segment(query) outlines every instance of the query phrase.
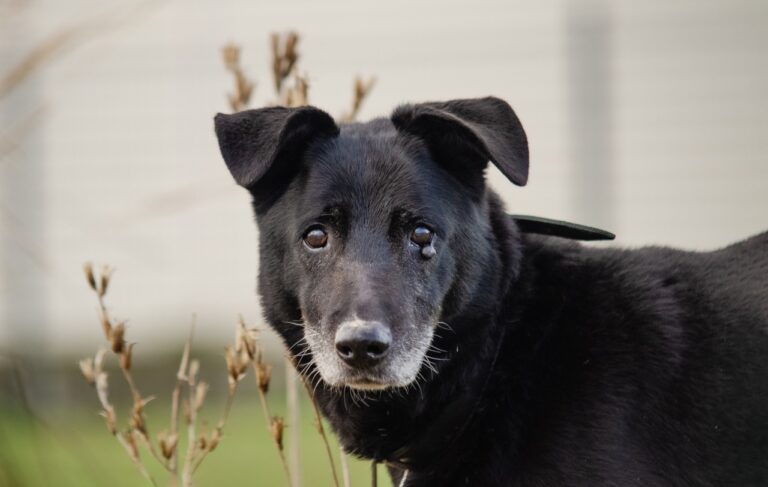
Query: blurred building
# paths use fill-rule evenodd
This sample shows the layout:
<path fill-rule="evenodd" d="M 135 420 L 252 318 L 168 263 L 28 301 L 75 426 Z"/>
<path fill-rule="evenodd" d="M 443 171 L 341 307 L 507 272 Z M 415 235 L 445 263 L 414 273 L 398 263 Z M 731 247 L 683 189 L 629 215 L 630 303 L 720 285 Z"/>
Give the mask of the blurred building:
<path fill-rule="evenodd" d="M 349 108 L 353 75 L 376 75 L 378 82 L 363 109 L 361 119 L 388 114 L 397 103 L 495 94 L 511 102 L 527 129 L 531 148 L 531 177 L 527 188 L 512 187 L 493 169 L 489 177 L 514 211 L 602 225 L 618 234 L 617 245 L 661 244 L 708 250 L 768 229 L 768 3 L 761 1 L 493 1 L 283 1 L 183 2 L 168 0 L 129 2 L 13 0 L 0 3 L 0 75 L 7 90 L 0 91 L 0 349 L 92 350 L 100 341 L 93 298 L 84 285 L 80 264 L 88 260 L 113 264 L 118 269 L 109 298 L 115 316 L 129 318 L 131 338 L 147 348 L 179 343 L 192 311 L 198 313 L 202 338 L 218 347 L 228 338 L 238 312 L 255 322 L 260 316 L 255 294 L 256 236 L 246 194 L 233 183 L 219 155 L 212 129 L 212 114 L 227 110 L 226 96 L 233 82 L 220 61 L 220 48 L 230 40 L 242 45 L 246 73 L 258 80 L 255 105 L 272 100 L 268 43 L 269 32 L 294 29 L 301 33 L 301 67 L 309 74 L 311 101 L 335 115 Z"/>

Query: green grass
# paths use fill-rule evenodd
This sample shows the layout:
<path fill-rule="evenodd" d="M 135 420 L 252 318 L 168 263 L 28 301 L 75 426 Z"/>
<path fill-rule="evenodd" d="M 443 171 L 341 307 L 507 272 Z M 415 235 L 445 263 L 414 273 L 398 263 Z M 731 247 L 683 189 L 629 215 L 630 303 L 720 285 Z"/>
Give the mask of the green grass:
<path fill-rule="evenodd" d="M 0 408 L 0 487 L 31 486 L 83 487 L 96 486 L 123 487 L 149 485 L 138 473 L 120 445 L 107 431 L 95 400 L 90 405 L 47 414 L 44 418 L 35 418 L 14 407 Z M 278 486 L 287 485 L 277 453 L 267 431 L 255 396 L 244 396 L 236 400 L 221 445 L 206 458 L 195 478 L 197 486 Z M 302 485 L 308 487 L 334 485 L 321 438 L 314 428 L 311 405 L 305 401 L 301 405 L 301 473 Z M 168 406 L 158 402 L 147 405 L 147 415 L 152 435 L 167 424 Z M 351 486 L 367 486 L 371 484 L 369 463 L 350 458 Z M 143 458 L 160 485 L 168 485 L 168 477 L 146 450 L 141 450 Z M 201 416 L 213 425 L 217 420 L 222 405 L 212 402 L 204 407 Z M 379 485 L 390 486 L 385 469 L 379 466 Z M 338 446 L 333 438 L 333 450 L 338 471 Z M 285 408 L 275 402 L 272 413 L 283 413 Z"/>

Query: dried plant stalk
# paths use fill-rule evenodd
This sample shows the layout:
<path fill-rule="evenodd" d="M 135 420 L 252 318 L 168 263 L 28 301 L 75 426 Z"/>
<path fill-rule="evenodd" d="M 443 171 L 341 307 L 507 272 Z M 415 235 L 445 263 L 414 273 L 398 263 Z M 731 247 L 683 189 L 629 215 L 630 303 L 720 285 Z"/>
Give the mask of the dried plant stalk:
<path fill-rule="evenodd" d="M 98 351 L 94 359 L 90 360 L 80 361 L 88 364 L 84 369 L 81 364 L 81 369 L 88 383 L 92 385 L 96 388 L 97 396 L 102 407 L 101 417 L 104 417 L 109 432 L 115 437 L 118 442 L 124 449 L 132 462 L 143 477 L 154 486 L 158 486 L 156 482 L 143 464 L 136 446 L 132 431 L 122 432 L 117 430 L 117 418 L 114 407 L 110 402 L 108 396 L 108 375 L 102 368 L 103 359 L 108 350 L 103 349 Z"/>
<path fill-rule="evenodd" d="M 196 378 L 198 366 L 193 367 L 192 364 L 198 364 L 192 361 L 187 372 L 187 382 L 189 393 L 189 398 L 184 402 L 187 427 L 187 447 L 184 464 L 182 471 L 182 486 L 186 487 L 192 485 L 192 465 L 194 461 L 196 451 L 198 446 L 196 433 L 197 417 L 197 412 L 198 408 L 194 401 L 194 392 L 196 385 Z"/>
<path fill-rule="evenodd" d="M 112 352 L 118 357 L 118 363 L 123 377 L 131 392 L 133 403 L 128 428 L 124 433 L 118 430 L 116 412 L 108 397 L 109 386 L 108 377 L 102 366 L 107 350 L 101 349 L 93 359 L 80 360 L 79 367 L 87 382 L 95 387 L 98 398 L 102 406 L 102 415 L 111 434 L 115 436 L 143 477 L 156 486 L 154 478 L 148 473 L 139 452 L 138 444 L 141 443 L 168 472 L 171 486 L 179 485 L 179 456 L 178 452 L 179 426 L 179 408 L 183 405 L 187 426 L 188 443 L 180 478 L 182 487 L 192 487 L 193 475 L 205 457 L 216 448 L 222 437 L 222 432 L 230 411 L 238 384 L 230 385 L 228 397 L 224 412 L 216 427 L 209 435 L 205 433 L 197 434 L 198 413 L 204 404 L 208 387 L 206 383 L 198 380 L 199 362 L 189 359 L 194 330 L 194 320 L 183 351 L 171 399 L 171 427 L 157 434 L 158 449 L 152 442 L 144 414 L 145 407 L 154 398 L 142 396 L 132 375 L 133 345 L 125 340 L 125 325 L 121 322 L 115 322 L 110 316 L 104 301 L 111 279 L 112 269 L 104 266 L 98 276 L 90 264 L 85 264 L 84 269 L 87 283 L 97 296 L 99 308 L 99 318 L 103 332 Z M 188 391 L 187 398 L 182 399 L 182 390 L 186 384 Z"/>
<path fill-rule="evenodd" d="M 270 37 L 271 55 L 271 69 L 276 98 L 274 104 L 289 107 L 300 107 L 308 104 L 309 80 L 308 75 L 299 73 L 298 64 L 300 57 L 298 46 L 301 37 L 296 32 L 291 31 L 286 33 L 272 33 Z M 222 55 L 225 67 L 233 75 L 235 83 L 235 92 L 227 96 L 232 111 L 240 111 L 248 106 L 255 84 L 243 74 L 240 59 L 241 50 L 239 46 L 229 42 L 222 50 Z M 343 113 L 338 120 L 345 122 L 352 122 L 356 119 L 364 102 L 369 95 L 375 83 L 375 78 L 371 77 L 366 80 L 359 76 L 354 79 L 352 104 L 349 111 Z"/>
<path fill-rule="evenodd" d="M 179 408 L 182 386 L 187 380 L 187 373 L 189 365 L 189 357 L 194 333 L 195 323 L 195 317 L 193 314 L 193 320 L 190 329 L 182 354 L 178 371 L 177 370 L 176 380 L 172 394 L 170 426 L 170 434 L 165 442 L 161 441 L 161 448 L 165 445 L 168 450 L 167 456 L 164 449 L 164 455 L 167 459 L 170 467 L 174 487 L 178 480 L 178 454 L 176 446 L 178 442 Z"/>
<path fill-rule="evenodd" d="M 377 481 L 377 476 L 378 462 L 374 460 L 374 461 L 371 462 L 371 483 L 372 487 L 377 487 L 378 482 Z"/>
<path fill-rule="evenodd" d="M 347 460 L 347 455 L 343 448 L 344 447 L 340 447 L 340 461 L 342 473 L 343 485 L 345 487 L 351 487 L 350 479 L 349 468 Z"/>
<path fill-rule="evenodd" d="M 298 375 L 290 358 L 286 358 L 285 363 L 285 378 L 287 406 L 287 416 L 289 424 L 296 425 L 290 430 L 289 452 L 288 456 L 290 469 L 294 487 L 301 487 L 301 473 L 300 468 L 301 462 L 299 444 L 300 446 L 300 428 L 297 427 L 300 423 L 300 409 L 298 389 Z"/>
<path fill-rule="evenodd" d="M 277 449 L 278 454 L 287 480 L 288 485 L 293 485 L 290 469 L 284 452 L 283 437 L 284 423 L 281 417 L 272 415 L 266 398 L 271 374 L 271 367 L 263 362 L 260 350 L 255 358 L 250 361 L 253 368 L 262 410 L 267 428 Z"/>
<path fill-rule="evenodd" d="M 234 93 L 227 96 L 232 110 L 236 112 L 248 108 L 255 85 L 244 73 L 241 66 L 240 57 L 240 47 L 232 43 L 228 43 L 222 50 L 222 55 L 226 69 L 233 75 L 235 86 Z"/>
<path fill-rule="evenodd" d="M 272 366 L 263 361 L 262 352 L 257 341 L 257 330 L 253 328 L 247 328 L 241 315 L 240 317 L 234 346 L 225 348 L 225 355 L 227 366 L 230 391 L 234 391 L 235 387 L 245 375 L 248 365 L 252 367 L 265 423 L 273 442 L 276 447 L 288 484 L 292 485 L 291 481 L 292 477 L 284 451 L 283 436 L 285 424 L 282 417 L 272 415 L 266 398 L 271 380 Z"/>
<path fill-rule="evenodd" d="M 130 369 L 131 361 L 132 346 L 127 345 L 125 341 L 125 324 L 121 322 L 115 323 L 110 317 L 104 302 L 104 298 L 109 286 L 113 271 L 109 266 L 102 266 L 99 279 L 96 278 L 91 264 L 84 264 L 84 270 L 88 284 L 95 293 L 97 297 L 102 328 L 114 354 L 118 356 L 120 369 L 132 395 L 133 407 L 131 418 L 131 432 L 135 433 L 155 458 L 162 463 L 161 458 L 150 440 L 143 411 L 145 406 L 153 397 L 144 398 L 137 388 Z"/>
<path fill-rule="evenodd" d="M 363 103 L 370 93 L 376 81 L 373 76 L 366 81 L 359 76 L 355 78 L 353 89 L 353 98 L 351 110 L 340 117 L 341 121 L 347 122 L 351 122 L 356 120 Z"/>
<path fill-rule="evenodd" d="M 340 487 L 338 476 L 336 470 L 332 451 L 328 437 L 324 428 L 321 415 L 317 404 L 312 393 L 309 383 L 302 376 L 302 382 L 313 407 L 313 411 L 315 416 L 314 421 L 315 427 L 323 441 L 330 466 L 335 486 Z M 345 461 L 342 459 L 342 467 L 345 480 L 345 486 L 348 486 L 349 478 L 348 468 Z"/>
<path fill-rule="evenodd" d="M 271 37 L 272 65 L 272 71 L 275 90 L 278 94 L 282 92 L 283 84 L 292 72 L 298 60 L 299 56 L 297 48 L 300 37 L 296 32 L 291 31 L 285 34 L 273 33 Z"/>

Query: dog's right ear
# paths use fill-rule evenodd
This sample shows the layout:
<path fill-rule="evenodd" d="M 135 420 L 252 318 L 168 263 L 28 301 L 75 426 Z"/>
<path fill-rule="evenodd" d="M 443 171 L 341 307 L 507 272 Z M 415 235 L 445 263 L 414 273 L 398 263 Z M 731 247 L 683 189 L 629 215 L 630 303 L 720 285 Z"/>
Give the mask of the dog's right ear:
<path fill-rule="evenodd" d="M 331 138 L 338 134 L 339 130 L 332 117 L 325 112 L 314 107 L 306 106 L 297 108 L 276 107 L 248 110 L 229 115 L 220 113 L 215 116 L 215 129 L 221 153 L 232 175 L 237 183 L 254 193 L 280 183 L 287 178 L 295 169 L 304 152 L 312 141 L 322 138 Z"/>
<path fill-rule="evenodd" d="M 524 129 L 512 108 L 503 100 L 493 97 L 482 98 L 454 100 L 443 102 L 432 102 L 401 106 L 394 111 L 391 117 L 393 123 L 398 130 L 422 138 L 438 162 L 461 181 L 480 190 L 484 187 L 483 171 L 490 160 L 511 182 L 519 186 L 524 186 L 528 178 L 529 157 L 527 140 Z"/>

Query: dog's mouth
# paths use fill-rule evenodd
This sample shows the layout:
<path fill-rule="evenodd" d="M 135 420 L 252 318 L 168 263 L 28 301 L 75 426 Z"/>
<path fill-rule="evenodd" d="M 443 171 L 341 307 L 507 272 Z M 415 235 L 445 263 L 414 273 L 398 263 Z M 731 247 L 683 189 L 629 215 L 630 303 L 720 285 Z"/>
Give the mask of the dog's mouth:
<path fill-rule="evenodd" d="M 391 387 L 391 384 L 377 379 L 366 376 L 358 378 L 344 380 L 345 386 L 355 389 L 373 391 L 387 389 Z"/>
<path fill-rule="evenodd" d="M 335 377 L 335 381 L 330 383 L 337 387 L 346 387 L 359 390 L 372 391 L 382 390 L 394 387 L 397 385 L 393 378 L 388 372 L 387 367 L 383 366 L 370 369 L 357 369 L 343 366 L 339 372 Z"/>
<path fill-rule="evenodd" d="M 337 387 L 346 387 L 352 389 L 367 391 L 380 391 L 400 387 L 407 384 L 402 384 L 392 378 L 388 378 L 371 374 L 365 374 L 352 373 L 340 378 L 334 385 Z"/>

